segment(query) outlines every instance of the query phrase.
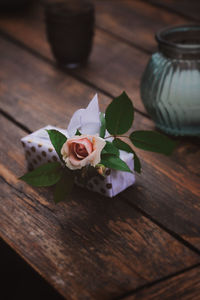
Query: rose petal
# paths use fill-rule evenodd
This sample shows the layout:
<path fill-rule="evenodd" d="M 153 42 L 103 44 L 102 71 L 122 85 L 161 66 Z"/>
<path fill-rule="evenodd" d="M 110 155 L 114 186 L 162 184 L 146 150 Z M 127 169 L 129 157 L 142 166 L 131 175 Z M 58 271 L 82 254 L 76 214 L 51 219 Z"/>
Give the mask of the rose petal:
<path fill-rule="evenodd" d="M 75 144 L 75 147 L 74 147 L 77 157 L 81 159 L 86 158 L 84 157 L 88 156 L 88 152 L 83 144 Z"/>
<path fill-rule="evenodd" d="M 106 143 L 105 140 L 99 137 L 93 137 L 93 149 L 94 149 L 93 153 L 95 152 L 93 163 L 92 165 L 95 166 L 101 161 L 101 152 L 103 149 Z"/>
<path fill-rule="evenodd" d="M 101 158 L 101 152 L 104 147 L 106 143 L 105 140 L 98 136 L 80 135 L 82 136 L 78 136 L 68 139 L 67 141 L 63 146 L 61 150 L 61 153 L 65 162 L 67 167 L 73 170 L 75 169 L 79 169 L 85 166 L 91 164 L 89 165 L 95 166 L 100 162 Z"/>
<path fill-rule="evenodd" d="M 87 138 L 83 138 L 81 139 L 77 140 L 79 141 L 74 141 L 74 143 L 80 144 L 84 145 L 89 155 L 93 150 L 93 146 L 92 141 L 91 141 Z"/>

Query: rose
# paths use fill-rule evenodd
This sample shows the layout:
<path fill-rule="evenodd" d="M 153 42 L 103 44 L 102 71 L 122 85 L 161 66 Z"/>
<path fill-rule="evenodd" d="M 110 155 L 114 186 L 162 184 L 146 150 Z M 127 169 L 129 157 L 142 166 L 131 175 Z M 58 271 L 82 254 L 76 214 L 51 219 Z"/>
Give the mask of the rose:
<path fill-rule="evenodd" d="M 106 143 L 105 140 L 97 136 L 87 135 L 82 135 L 80 136 L 75 136 L 71 138 L 68 139 L 63 145 L 61 151 L 61 153 L 67 167 L 73 170 L 77 169 L 81 169 L 83 167 L 87 165 L 91 165 L 95 167 L 100 161 L 101 159 L 101 152 L 104 147 Z"/>

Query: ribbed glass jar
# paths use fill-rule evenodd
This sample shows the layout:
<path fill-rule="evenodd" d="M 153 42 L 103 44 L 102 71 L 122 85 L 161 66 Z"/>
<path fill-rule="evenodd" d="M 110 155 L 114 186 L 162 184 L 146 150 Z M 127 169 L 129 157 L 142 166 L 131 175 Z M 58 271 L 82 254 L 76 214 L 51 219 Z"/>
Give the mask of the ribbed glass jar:
<path fill-rule="evenodd" d="M 159 52 L 153 54 L 147 66 L 142 78 L 141 85 L 141 97 L 147 111 L 155 122 L 157 127 L 167 133 L 174 135 L 181 135 L 200 136 L 200 25 L 192 25 L 188 26 L 183 26 L 166 29 L 156 34 L 156 38 L 159 48 Z"/>

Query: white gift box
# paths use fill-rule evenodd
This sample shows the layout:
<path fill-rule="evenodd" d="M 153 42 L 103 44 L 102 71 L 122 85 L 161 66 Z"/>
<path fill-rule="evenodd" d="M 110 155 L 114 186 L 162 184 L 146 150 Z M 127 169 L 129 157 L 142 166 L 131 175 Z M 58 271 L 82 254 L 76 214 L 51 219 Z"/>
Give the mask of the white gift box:
<path fill-rule="evenodd" d="M 68 138 L 74 136 L 78 128 L 81 134 L 87 134 L 92 135 L 99 134 L 101 125 L 100 120 L 100 114 L 97 95 L 96 95 L 89 104 L 86 109 L 80 109 L 75 112 L 71 119 L 67 130 L 60 129 L 49 125 L 21 139 L 22 144 L 24 148 L 26 157 L 28 163 L 28 167 L 30 170 L 35 168 L 43 164 L 48 162 L 59 161 L 59 158 L 50 141 L 48 134 L 45 129 L 55 129 L 59 131 L 68 137 Z M 113 197 L 124 190 L 135 182 L 135 175 L 132 173 L 119 171 L 111 169 L 107 169 L 105 178 L 98 176 L 91 178 L 88 182 L 86 186 L 87 189 L 94 191 L 109 197 Z M 133 171 L 134 167 L 133 154 L 124 151 L 120 151 L 120 157 L 129 167 Z M 84 186 L 80 183 L 77 177 L 75 181 L 77 185 Z M 108 142 L 109 141 L 113 140 L 107 138 Z M 105 134 L 108 136 L 108 133 Z"/>
<path fill-rule="evenodd" d="M 36 131 L 29 135 L 21 139 L 22 144 L 24 148 L 25 154 L 28 164 L 28 169 L 32 170 L 37 167 L 48 162 L 59 161 L 59 158 L 51 143 L 46 129 L 55 129 L 61 132 L 68 137 L 67 131 L 50 125 L 49 125 L 45 127 Z M 135 182 L 135 175 L 128 172 L 124 172 L 111 169 L 107 169 L 105 178 L 98 176 L 91 178 L 88 182 L 86 186 L 87 189 L 94 191 L 109 197 L 113 197 L 131 185 Z M 124 151 L 120 151 L 120 158 L 125 161 L 131 170 L 133 170 L 133 154 Z M 77 177 L 76 182 L 77 185 L 82 186 Z"/>

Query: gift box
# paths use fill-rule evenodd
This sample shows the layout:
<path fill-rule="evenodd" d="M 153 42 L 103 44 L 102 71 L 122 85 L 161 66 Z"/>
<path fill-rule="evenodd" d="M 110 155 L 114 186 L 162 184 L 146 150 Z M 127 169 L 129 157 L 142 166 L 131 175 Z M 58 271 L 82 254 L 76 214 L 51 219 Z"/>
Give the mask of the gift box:
<path fill-rule="evenodd" d="M 67 137 L 69 137 L 69 133 L 65 130 L 49 125 L 44 127 L 21 139 L 21 142 L 24 148 L 25 154 L 26 160 L 27 158 L 28 169 L 32 170 L 43 164 L 50 162 L 59 161 L 59 158 L 57 154 L 52 145 L 47 132 L 45 131 L 48 129 L 55 129 L 61 132 Z M 96 176 L 88 180 L 88 181 L 85 187 L 90 190 L 94 191 L 109 197 L 113 197 L 131 185 L 135 183 L 135 178 L 134 174 L 126 172 L 110 169 L 106 169 L 105 177 L 101 176 Z M 120 158 L 125 161 L 131 170 L 133 170 L 133 154 L 124 151 L 120 151 Z M 83 188 L 83 185 L 79 182 L 79 178 L 76 176 L 75 183 Z"/>
<path fill-rule="evenodd" d="M 140 160 L 135 151 L 135 147 L 144 150 L 170 155 L 174 149 L 177 143 L 160 133 L 149 130 L 136 130 L 130 133 L 131 128 L 134 120 L 134 107 L 130 99 L 124 91 L 120 96 L 116 97 L 106 108 L 105 113 L 101 113 L 99 109 L 97 94 L 92 100 L 86 108 L 77 110 L 73 115 L 66 130 L 49 125 L 21 139 L 22 144 L 25 150 L 25 154 L 28 162 L 28 169 L 33 170 L 18 178 L 35 187 L 43 187 L 54 186 L 54 202 L 57 203 L 65 200 L 73 187 L 74 183 L 88 189 L 99 193 L 109 197 L 113 197 L 135 183 L 135 172 L 141 173 L 141 165 Z"/>
<path fill-rule="evenodd" d="M 47 130 L 55 129 L 65 135 L 67 139 L 74 138 L 76 137 L 77 131 L 84 137 L 90 135 L 99 137 L 101 126 L 101 121 L 97 95 L 96 94 L 86 109 L 80 109 L 75 112 L 72 117 L 66 130 L 49 125 L 36 131 L 29 135 L 21 139 L 22 144 L 24 148 L 29 170 L 33 170 L 42 165 L 53 162 L 59 162 L 60 159 L 52 144 Z M 80 174 L 75 176 L 75 184 L 88 189 L 99 193 L 109 197 L 113 197 L 124 190 L 135 182 L 135 177 L 134 173 L 122 171 L 115 169 L 104 168 L 104 176 L 100 176 L 97 172 L 91 179 L 90 177 L 83 181 Z M 134 169 L 134 165 L 133 154 L 119 149 L 119 158 L 125 162 L 132 172 Z M 104 138 L 105 144 L 113 141 L 113 139 L 106 130 L 104 133 Z"/>

